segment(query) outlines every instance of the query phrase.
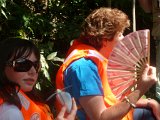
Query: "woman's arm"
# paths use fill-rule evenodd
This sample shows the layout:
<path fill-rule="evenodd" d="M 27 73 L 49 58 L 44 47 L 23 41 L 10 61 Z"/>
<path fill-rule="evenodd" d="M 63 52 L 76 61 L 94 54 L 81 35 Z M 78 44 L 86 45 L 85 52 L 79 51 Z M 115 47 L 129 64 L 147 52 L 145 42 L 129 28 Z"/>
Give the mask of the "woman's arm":
<path fill-rule="evenodd" d="M 147 107 L 151 108 L 157 120 L 160 120 L 160 105 L 156 100 L 149 98 L 147 99 L 140 99 L 136 104 L 137 107 Z"/>
<path fill-rule="evenodd" d="M 95 120 L 121 120 L 128 112 L 131 108 L 131 105 L 125 100 L 114 105 L 108 108 L 106 108 L 104 103 L 103 96 L 86 96 L 84 97 L 80 97 L 79 101 L 81 105 L 87 114 L 90 118 L 90 119 Z M 156 69 L 150 66 L 147 66 L 143 73 L 142 78 L 142 80 L 139 80 L 138 83 L 137 89 L 131 93 L 127 96 L 131 103 L 136 104 L 136 103 L 147 90 L 157 81 L 156 76 Z"/>
<path fill-rule="evenodd" d="M 125 100 L 114 105 L 108 108 L 107 109 L 104 103 L 103 96 L 85 96 L 87 97 L 82 97 L 79 99 L 80 103 L 85 111 L 89 117 L 90 119 L 95 120 L 121 120 L 128 112 L 131 108 L 131 105 L 127 102 Z M 135 104 L 141 96 L 142 95 L 140 91 L 139 90 L 135 90 L 135 91 L 131 93 L 128 97 L 131 102 Z"/>
<path fill-rule="evenodd" d="M 24 120 L 22 113 L 18 108 L 17 106 L 6 103 L 2 103 L 4 104 L 0 105 L 0 120 Z"/>

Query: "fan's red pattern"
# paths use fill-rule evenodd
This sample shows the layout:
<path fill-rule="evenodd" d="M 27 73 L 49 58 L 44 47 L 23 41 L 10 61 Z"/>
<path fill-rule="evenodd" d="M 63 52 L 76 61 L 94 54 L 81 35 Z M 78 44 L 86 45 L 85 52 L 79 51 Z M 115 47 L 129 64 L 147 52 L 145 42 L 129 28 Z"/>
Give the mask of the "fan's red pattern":
<path fill-rule="evenodd" d="M 142 73 L 144 66 L 147 64 L 145 63 L 149 63 L 150 53 L 150 31 L 147 29 L 143 30 L 141 30 L 134 32 L 133 32 L 125 36 L 122 40 L 117 43 L 112 51 L 108 60 L 108 66 L 107 70 L 108 78 L 109 83 L 113 92 L 119 100 L 120 99 L 121 99 L 132 90 L 136 87 L 136 81 L 140 79 L 141 71 Z"/>

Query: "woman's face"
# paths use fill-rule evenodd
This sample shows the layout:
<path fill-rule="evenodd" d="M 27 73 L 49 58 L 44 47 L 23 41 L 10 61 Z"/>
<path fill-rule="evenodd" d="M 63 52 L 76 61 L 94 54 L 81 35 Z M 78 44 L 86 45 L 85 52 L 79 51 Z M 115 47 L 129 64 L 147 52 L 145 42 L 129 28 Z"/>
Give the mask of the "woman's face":
<path fill-rule="evenodd" d="M 8 79 L 11 80 L 11 81 L 16 83 L 20 85 L 22 91 L 27 92 L 31 91 L 36 82 L 38 77 L 38 73 L 34 67 L 33 65 L 27 72 L 17 72 L 13 69 L 14 68 L 10 66 L 6 66 L 5 69 L 5 73 Z M 37 61 L 36 57 L 35 56 L 33 52 L 29 57 L 25 58 L 33 62 Z"/>

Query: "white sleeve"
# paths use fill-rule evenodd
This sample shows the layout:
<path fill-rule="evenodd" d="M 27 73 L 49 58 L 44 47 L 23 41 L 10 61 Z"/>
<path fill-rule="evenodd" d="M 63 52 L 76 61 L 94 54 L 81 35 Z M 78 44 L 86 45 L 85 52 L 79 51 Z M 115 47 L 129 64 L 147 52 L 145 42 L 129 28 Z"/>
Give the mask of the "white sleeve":
<path fill-rule="evenodd" d="M 5 103 L 1 105 L 0 106 L 0 120 L 24 120 L 23 116 L 20 110 L 14 105 L 10 105 L 6 103 Z"/>

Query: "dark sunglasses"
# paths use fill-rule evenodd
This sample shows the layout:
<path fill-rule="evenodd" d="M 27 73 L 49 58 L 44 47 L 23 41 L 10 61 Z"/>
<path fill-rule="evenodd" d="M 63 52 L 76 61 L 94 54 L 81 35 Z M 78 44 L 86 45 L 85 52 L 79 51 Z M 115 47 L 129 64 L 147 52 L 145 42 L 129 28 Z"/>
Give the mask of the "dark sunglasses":
<path fill-rule="evenodd" d="M 36 72 L 40 72 L 39 71 L 41 67 L 40 61 L 37 61 L 33 62 L 27 59 L 21 58 L 13 61 L 9 61 L 8 64 L 9 65 L 13 67 L 14 71 L 19 72 L 25 72 L 29 71 L 32 67 L 33 65 L 34 67 L 36 71 Z"/>

